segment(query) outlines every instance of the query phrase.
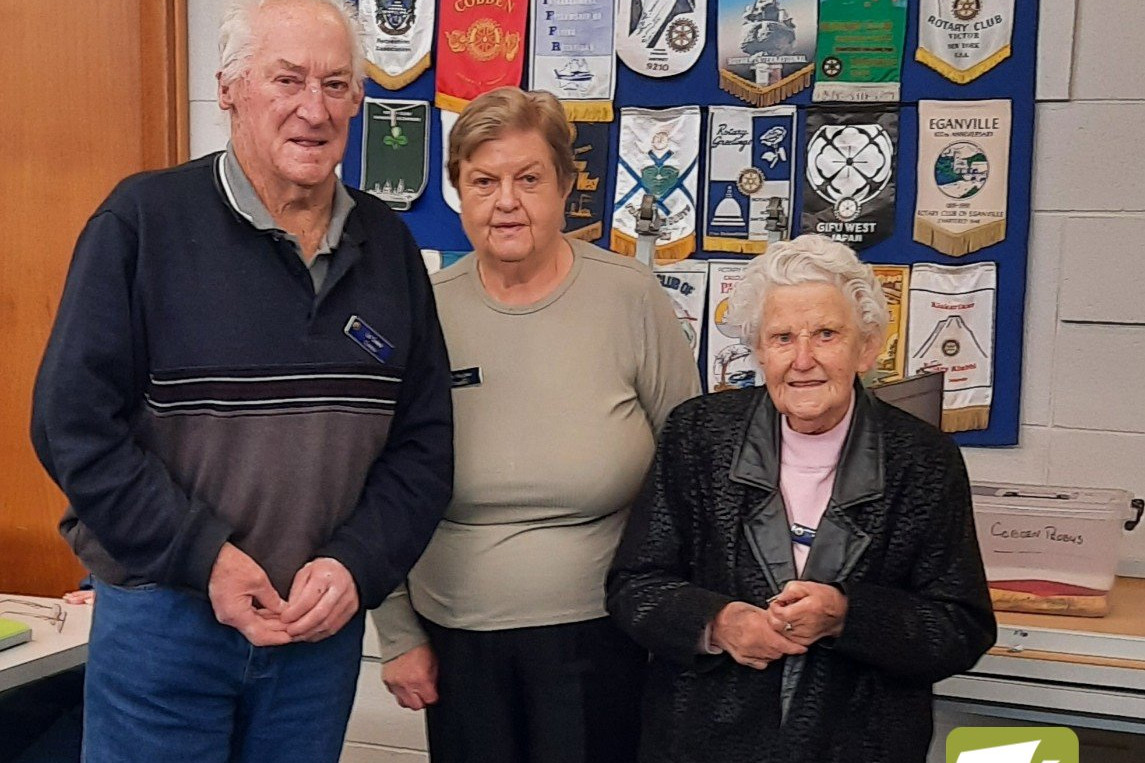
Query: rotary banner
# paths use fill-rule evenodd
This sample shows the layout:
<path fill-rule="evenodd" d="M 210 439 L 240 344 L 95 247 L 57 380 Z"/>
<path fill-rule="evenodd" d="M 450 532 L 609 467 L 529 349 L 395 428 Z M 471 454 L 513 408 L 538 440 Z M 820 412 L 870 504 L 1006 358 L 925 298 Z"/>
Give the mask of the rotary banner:
<path fill-rule="evenodd" d="M 811 84 L 815 61 L 817 0 L 719 0 L 717 28 L 719 79 L 720 88 L 756 106 L 768 106 L 779 102 L 803 90 Z"/>
<path fill-rule="evenodd" d="M 985 262 L 967 266 L 944 266 L 925 263 L 913 265 L 909 295 L 909 355 L 906 374 L 913 376 L 921 372 L 944 372 L 942 430 L 949 432 L 986 429 L 989 425 L 993 386 L 994 329 L 997 282 L 997 263 Z"/>
<path fill-rule="evenodd" d="M 729 300 L 736 286 L 742 279 L 748 263 L 744 261 L 727 261 L 709 260 L 709 286 L 706 339 L 707 343 L 707 392 L 719 392 L 732 389 L 756 387 L 764 385 L 764 378 L 753 348 L 742 342 L 738 327 L 728 322 Z"/>
<path fill-rule="evenodd" d="M 813 101 L 874 102 L 897 102 L 900 97 L 900 77 L 907 13 L 907 0 L 820 0 L 816 80 L 813 92 Z"/>
<path fill-rule="evenodd" d="M 367 98 L 364 104 L 361 188 L 380 198 L 396 211 L 407 211 L 424 190 L 428 176 L 429 126 L 430 104 L 424 101 L 404 101 Z"/>
<path fill-rule="evenodd" d="M 651 77 L 668 77 L 685 72 L 697 62 L 704 47 L 706 34 L 707 0 L 616 0 L 616 51 L 621 60 L 636 73 Z"/>
<path fill-rule="evenodd" d="M 826 235 L 857 250 L 871 246 L 893 234 L 895 199 L 895 169 L 898 122 L 898 108 L 853 107 L 849 108 L 817 107 L 808 110 L 807 129 L 808 138 L 801 231 Z"/>
<path fill-rule="evenodd" d="M 664 218 L 656 244 L 655 258 L 661 260 L 677 260 L 686 258 L 695 251 L 695 214 L 696 180 L 700 135 L 700 108 L 695 105 L 661 110 L 621 108 L 619 154 L 610 248 L 622 254 L 635 255 L 637 241 L 636 224 L 644 194 L 651 194 L 656 208 Z"/>
<path fill-rule="evenodd" d="M 698 363 L 708 274 L 708 263 L 701 261 L 690 260 L 681 262 L 655 265 L 653 269 L 663 289 L 671 299 L 677 319 L 693 353 L 694 358 Z"/>
<path fill-rule="evenodd" d="M 709 110 L 708 151 L 703 250 L 755 254 L 763 253 L 769 244 L 789 237 L 796 107 L 779 106 L 763 109 L 712 105 Z"/>
<path fill-rule="evenodd" d="M 386 89 L 397 90 L 409 85 L 429 67 L 434 25 L 434 0 L 358 0 L 359 17 L 365 34 L 364 45 L 367 57 L 366 71 L 370 78 Z"/>
<path fill-rule="evenodd" d="M 570 122 L 573 139 L 572 143 L 576 176 L 570 193 L 566 201 L 565 216 L 565 234 L 574 238 L 593 241 L 603 236 L 603 217 L 606 204 L 604 179 L 608 171 L 609 124 L 596 122 Z"/>
<path fill-rule="evenodd" d="M 966 84 L 992 69 L 1011 55 L 1011 42 L 1014 20 L 1014 0 L 922 0 L 918 22 L 918 47 L 915 54 L 916 60 L 934 69 L 953 82 Z"/>
<path fill-rule="evenodd" d="M 613 118 L 612 100 L 615 92 L 614 12 L 612 0 L 532 0 L 532 34 L 530 40 L 530 89 L 548 90 L 562 100 L 570 119 L 580 121 L 611 122 Z"/>
<path fill-rule="evenodd" d="M 879 281 L 887 304 L 889 319 L 885 341 L 876 361 L 875 372 L 877 383 L 891 382 L 904 378 L 907 332 L 907 316 L 904 311 L 910 280 L 910 267 L 895 265 L 873 265 L 872 270 Z"/>
<path fill-rule="evenodd" d="M 1011 117 L 1011 103 L 1007 100 L 981 101 L 918 101 L 919 139 L 916 204 L 913 239 L 951 256 L 961 256 L 1005 240 L 1006 228 Z"/>
<path fill-rule="evenodd" d="M 490 90 L 506 85 L 520 86 L 522 76 L 528 5 L 524 0 L 443 0 L 439 10 L 439 38 L 437 51 L 435 104 L 440 108 L 459 113 L 469 101 Z"/>

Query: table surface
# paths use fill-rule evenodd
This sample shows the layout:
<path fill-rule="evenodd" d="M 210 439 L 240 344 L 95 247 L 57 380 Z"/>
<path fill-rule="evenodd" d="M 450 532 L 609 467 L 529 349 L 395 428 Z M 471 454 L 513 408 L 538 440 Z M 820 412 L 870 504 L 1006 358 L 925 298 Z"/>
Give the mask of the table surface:
<path fill-rule="evenodd" d="M 88 638 L 91 624 L 92 606 L 87 604 L 77 605 L 68 604 L 59 599 L 0 593 L 0 599 L 16 600 L 52 606 L 59 605 L 66 614 L 62 629 L 57 631 L 56 625 L 37 617 L 22 617 L 19 613 L 22 608 L 10 601 L 0 604 L 0 609 L 9 610 L 1 616 L 28 624 L 34 630 L 31 641 L 0 651 L 0 691 L 11 689 L 77 666 L 86 662 Z"/>

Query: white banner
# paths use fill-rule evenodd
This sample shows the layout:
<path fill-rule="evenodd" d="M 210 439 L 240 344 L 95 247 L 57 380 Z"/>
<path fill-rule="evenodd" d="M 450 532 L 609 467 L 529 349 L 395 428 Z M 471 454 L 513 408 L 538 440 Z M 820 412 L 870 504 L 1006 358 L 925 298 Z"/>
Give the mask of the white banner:
<path fill-rule="evenodd" d="M 915 56 L 916 60 L 929 66 L 956 83 L 963 84 L 970 82 L 996 66 L 1011 55 L 1011 42 L 1014 19 L 1014 0 L 922 0 L 919 10 L 918 27 L 919 44 Z"/>
<path fill-rule="evenodd" d="M 430 54 L 433 38 L 435 7 L 433 0 L 358 0 L 359 16 L 364 32 L 364 46 L 367 57 L 367 73 L 378 84 L 390 90 L 398 90 L 410 84 L 430 66 Z"/>
<path fill-rule="evenodd" d="M 707 0 L 616 0 L 616 53 L 629 68 L 640 74 L 651 77 L 668 77 L 685 72 L 695 64 L 704 48 L 706 32 Z"/>
<path fill-rule="evenodd" d="M 748 261 L 726 261 L 712 260 L 707 262 L 709 267 L 709 287 L 707 321 L 707 360 L 706 371 L 708 392 L 718 392 L 731 389 L 763 386 L 764 378 L 754 350 L 742 342 L 737 328 L 727 322 L 728 303 L 736 284 L 742 280 Z"/>
<path fill-rule="evenodd" d="M 913 265 L 910 281 L 907 377 L 924 371 L 945 373 L 942 429 L 947 432 L 988 429 L 993 386 L 994 337 L 997 282 L 997 265 L 993 261 L 964 266 L 945 266 L 925 263 Z"/>

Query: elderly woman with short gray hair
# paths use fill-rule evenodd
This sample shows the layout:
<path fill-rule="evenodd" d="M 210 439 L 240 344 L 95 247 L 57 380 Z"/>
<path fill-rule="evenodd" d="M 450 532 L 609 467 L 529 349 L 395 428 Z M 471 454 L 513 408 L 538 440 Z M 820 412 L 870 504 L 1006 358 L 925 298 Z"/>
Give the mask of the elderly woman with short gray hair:
<path fill-rule="evenodd" d="M 957 446 L 939 430 L 872 397 L 858 381 L 874 364 L 886 331 L 887 311 L 878 280 L 848 247 L 823 237 L 807 235 L 777 244 L 752 262 L 730 301 L 729 320 L 756 351 L 767 387 L 726 392 L 692 400 L 674 410 L 662 434 L 652 471 L 632 514 L 608 580 L 608 608 L 619 625 L 654 654 L 644 698 L 641 761 L 913 763 L 924 760 L 932 733 L 932 683 L 971 667 L 992 643 L 996 630 L 973 524 L 967 475 Z"/>

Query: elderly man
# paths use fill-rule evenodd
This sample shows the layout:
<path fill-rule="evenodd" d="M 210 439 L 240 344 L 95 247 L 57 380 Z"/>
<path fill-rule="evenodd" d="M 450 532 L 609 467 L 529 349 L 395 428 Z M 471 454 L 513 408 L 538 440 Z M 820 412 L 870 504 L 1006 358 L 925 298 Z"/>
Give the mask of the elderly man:
<path fill-rule="evenodd" d="M 399 219 L 377 200 L 341 186 L 334 173 L 363 94 L 355 23 L 336 0 L 239 0 L 228 10 L 220 32 L 219 105 L 231 115 L 231 142 L 227 151 L 169 170 L 132 177 L 120 184 L 88 223 L 79 241 L 35 390 L 32 435 L 39 458 L 71 502 L 61 530 L 95 576 L 97 594 L 86 685 L 85 760 L 336 761 L 356 686 L 365 608 L 375 606 L 402 580 L 425 546 L 451 494 L 452 434 L 448 363 L 430 287 L 415 243 Z"/>

